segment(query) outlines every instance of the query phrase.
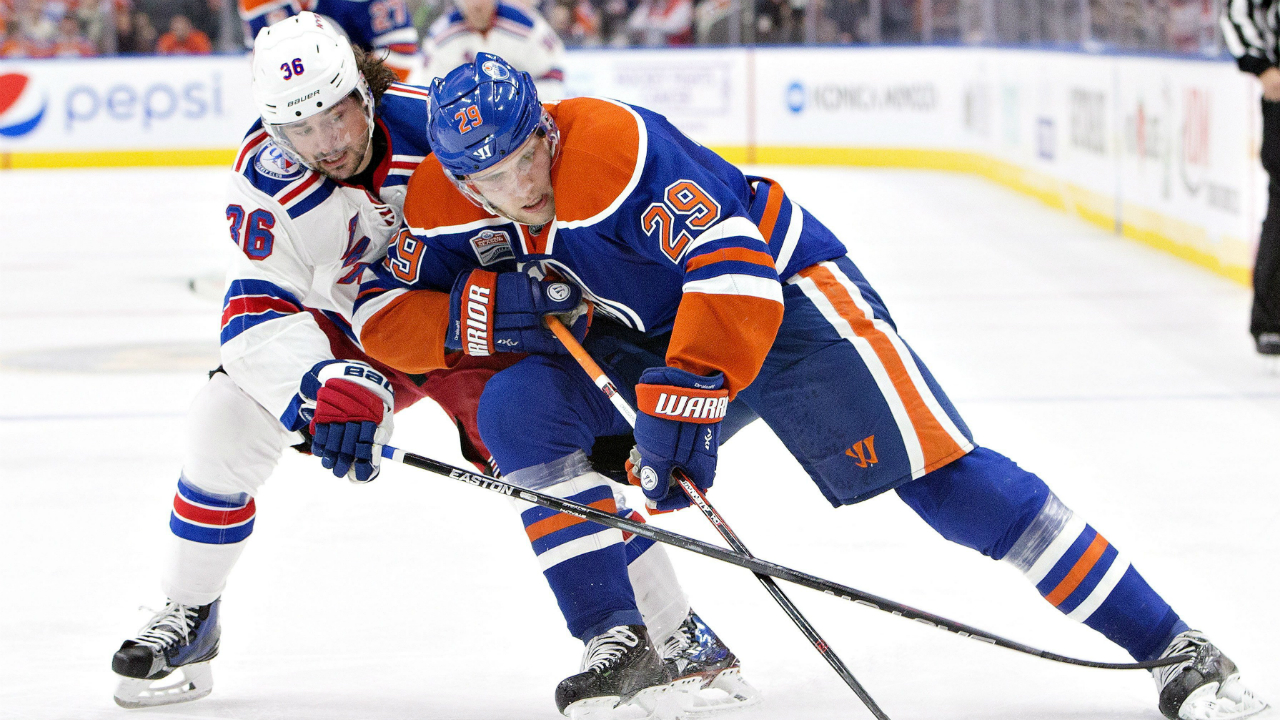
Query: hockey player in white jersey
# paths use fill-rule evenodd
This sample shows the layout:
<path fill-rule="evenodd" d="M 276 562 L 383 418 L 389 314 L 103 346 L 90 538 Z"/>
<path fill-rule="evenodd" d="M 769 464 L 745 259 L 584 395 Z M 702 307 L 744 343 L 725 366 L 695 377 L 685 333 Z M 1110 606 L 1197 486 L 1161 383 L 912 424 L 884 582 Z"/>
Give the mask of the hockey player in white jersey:
<path fill-rule="evenodd" d="M 324 19 L 305 11 L 260 32 L 253 61 L 254 99 L 262 118 L 248 133 L 236 158 L 226 214 L 232 238 L 238 247 L 225 300 L 221 335 L 223 364 L 194 400 L 188 419 L 187 449 L 169 524 L 172 534 L 161 577 L 168 604 L 113 656 L 112 669 L 121 678 L 114 698 L 120 706 L 135 708 L 199 699 L 213 690 L 209 663 L 218 653 L 220 600 L 226 581 L 252 533 L 256 513 L 255 496 L 288 445 L 307 440 L 334 473 L 364 484 L 380 470 L 369 443 L 389 438 L 393 414 L 425 396 L 436 400 L 459 426 L 464 455 L 481 467 L 488 456 L 476 430 L 475 406 L 486 379 L 509 362 L 461 360 L 447 371 L 408 376 L 369 359 L 355 342 L 349 323 L 363 265 L 381 259 L 391 238 L 398 233 L 408 177 L 429 151 L 426 141 L 426 92 L 397 82 L 382 64 L 357 50 Z M 715 635 L 701 631 L 662 548 L 634 536 L 628 543 L 630 576 L 648 625 L 663 629 L 670 662 L 707 671 L 707 659 L 737 662 Z M 639 518 L 619 503 L 619 512 Z"/>
<path fill-rule="evenodd" d="M 455 0 L 455 8 L 433 23 L 423 44 L 426 66 L 427 83 L 460 65 L 473 62 L 477 54 L 483 52 L 498 55 L 518 70 L 529 73 L 537 86 L 539 97 L 546 101 L 562 100 L 564 93 L 564 46 L 545 19 L 532 9 L 502 0 Z"/>

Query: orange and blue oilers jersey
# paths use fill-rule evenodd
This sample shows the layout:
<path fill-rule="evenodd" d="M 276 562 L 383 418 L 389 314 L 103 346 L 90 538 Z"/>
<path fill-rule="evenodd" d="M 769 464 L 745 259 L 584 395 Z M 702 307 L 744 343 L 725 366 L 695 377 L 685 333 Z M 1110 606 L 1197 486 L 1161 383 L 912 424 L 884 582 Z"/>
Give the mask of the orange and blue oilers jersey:
<path fill-rule="evenodd" d="M 788 198 L 775 182 L 749 177 L 711 151 L 686 138 L 659 114 L 602 98 L 578 98 L 546 106 L 558 125 L 561 145 L 552 172 L 557 218 L 539 231 L 488 214 L 462 197 L 432 159 L 419 168 L 412 182 L 405 217 L 413 238 L 398 241 L 362 295 L 356 318 L 362 334 L 382 335 L 390 328 L 369 320 L 398 302 L 385 296 L 397 286 L 448 291 L 456 275 L 508 255 L 529 272 L 568 279 L 580 287 L 598 315 L 645 334 L 671 333 L 667 364 L 701 374 L 724 372 L 731 394 L 750 383 L 772 344 L 783 310 L 780 280 L 815 262 L 842 256 L 846 249 L 832 234 Z M 505 238 L 506 247 L 490 240 Z"/>
<path fill-rule="evenodd" d="M 330 342 L 308 310 L 321 313 L 353 341 L 357 339 L 350 322 L 363 268 L 381 259 L 400 227 L 407 182 L 417 164 L 430 152 L 425 139 L 426 97 L 421 89 L 395 84 L 382 96 L 376 116 L 377 131 L 387 142 L 373 174 L 377 196 L 362 188 L 344 184 L 305 168 L 280 151 L 258 121 L 246 135 L 235 160 L 226 213 L 230 237 L 238 249 L 231 267 L 220 336 L 223 364 L 231 378 L 263 406 L 281 416 L 287 409 L 302 375 L 318 362 L 332 358 Z"/>
<path fill-rule="evenodd" d="M 303 11 L 310 11 L 330 18 L 344 31 L 353 44 L 367 51 L 377 50 L 386 52 L 385 64 L 396 72 L 402 82 L 421 66 L 418 38 L 406 0 L 239 0 L 239 11 L 245 26 L 246 43 L 250 48 L 259 30 Z"/>

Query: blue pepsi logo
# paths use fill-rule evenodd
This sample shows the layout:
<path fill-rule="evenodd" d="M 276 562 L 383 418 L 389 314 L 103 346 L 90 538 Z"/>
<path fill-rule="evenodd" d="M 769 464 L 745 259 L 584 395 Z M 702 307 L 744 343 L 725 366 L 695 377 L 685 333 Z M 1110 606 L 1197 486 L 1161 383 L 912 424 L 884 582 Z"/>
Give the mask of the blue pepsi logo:
<path fill-rule="evenodd" d="M 47 95 L 38 98 L 34 89 L 30 88 L 29 76 L 19 73 L 0 74 L 0 136 L 9 137 L 20 137 L 31 133 L 43 119 L 48 105 Z"/>

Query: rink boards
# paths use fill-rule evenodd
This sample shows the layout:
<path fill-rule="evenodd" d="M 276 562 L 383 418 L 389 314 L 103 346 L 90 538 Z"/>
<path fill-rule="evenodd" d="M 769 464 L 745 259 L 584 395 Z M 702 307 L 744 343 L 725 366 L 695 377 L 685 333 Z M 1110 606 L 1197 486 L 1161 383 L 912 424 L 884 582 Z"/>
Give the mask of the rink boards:
<path fill-rule="evenodd" d="M 569 94 L 612 96 L 657 110 L 694 138 L 738 162 L 933 168 L 978 174 L 1246 283 L 1265 199 L 1265 176 L 1256 158 L 1261 134 L 1256 81 L 1222 61 L 959 47 L 582 50 L 570 53 L 566 72 Z M 246 55 L 198 58 L 0 61 L 0 168 L 195 165 L 229 164 L 238 141 L 253 120 Z"/>

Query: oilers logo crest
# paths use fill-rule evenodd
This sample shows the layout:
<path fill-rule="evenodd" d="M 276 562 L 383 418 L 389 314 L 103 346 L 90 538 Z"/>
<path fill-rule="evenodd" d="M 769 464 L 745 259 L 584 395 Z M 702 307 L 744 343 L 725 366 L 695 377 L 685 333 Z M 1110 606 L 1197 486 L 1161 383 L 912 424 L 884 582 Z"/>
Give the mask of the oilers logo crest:
<path fill-rule="evenodd" d="M 483 63 L 481 68 L 484 73 L 495 80 L 505 80 L 510 76 L 509 72 L 505 66 L 500 63 L 491 60 Z"/>
<path fill-rule="evenodd" d="M 305 170 L 303 166 L 290 158 L 277 146 L 273 143 L 268 143 L 257 155 L 255 159 L 255 166 L 258 172 L 268 177 L 278 180 L 289 180 L 301 176 Z"/>
<path fill-rule="evenodd" d="M 510 238 L 506 232 L 486 229 L 471 238 L 469 242 L 482 266 L 488 266 L 504 260 L 510 260 L 515 257 L 510 245 Z"/>

